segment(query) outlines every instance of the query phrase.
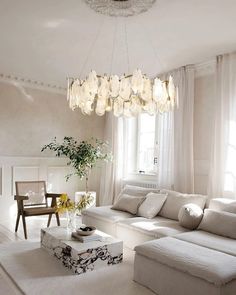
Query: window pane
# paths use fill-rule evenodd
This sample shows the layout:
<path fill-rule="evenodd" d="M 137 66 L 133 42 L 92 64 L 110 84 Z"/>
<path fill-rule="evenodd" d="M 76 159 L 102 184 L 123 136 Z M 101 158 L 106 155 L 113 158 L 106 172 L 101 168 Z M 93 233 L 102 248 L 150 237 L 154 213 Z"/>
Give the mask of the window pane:
<path fill-rule="evenodd" d="M 147 114 L 141 114 L 139 120 L 139 128 L 138 132 L 139 132 L 138 136 L 139 136 L 138 157 L 138 170 L 143 171 L 145 171 L 145 173 L 152 172 L 154 171 L 154 156 L 155 134 L 155 116 L 151 116 Z"/>
<path fill-rule="evenodd" d="M 145 113 L 140 115 L 140 132 L 143 133 L 151 132 L 154 133 L 155 131 L 155 116 L 151 116 L 147 114 L 146 115 Z"/>

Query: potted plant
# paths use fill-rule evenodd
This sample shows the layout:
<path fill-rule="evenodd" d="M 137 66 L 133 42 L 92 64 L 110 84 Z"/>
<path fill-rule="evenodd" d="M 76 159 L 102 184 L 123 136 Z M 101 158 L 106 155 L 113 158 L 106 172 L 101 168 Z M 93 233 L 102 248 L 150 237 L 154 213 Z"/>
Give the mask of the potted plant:
<path fill-rule="evenodd" d="M 92 200 L 90 194 L 89 196 L 88 183 L 89 175 L 91 171 L 96 165 L 100 161 L 106 161 L 111 160 L 112 157 L 110 152 L 108 152 L 108 143 L 100 140 L 91 138 L 90 140 L 84 141 L 86 140 L 78 141 L 71 137 L 65 137 L 61 143 L 58 143 L 56 137 L 55 137 L 53 141 L 42 148 L 42 152 L 47 149 L 51 150 L 55 152 L 57 157 L 65 157 L 69 160 L 67 164 L 74 168 L 74 173 L 66 175 L 66 180 L 67 182 L 72 175 L 77 175 L 81 179 L 85 178 L 86 182 L 85 193 L 80 202 L 80 208 L 76 208 L 80 210 L 84 209 Z"/>

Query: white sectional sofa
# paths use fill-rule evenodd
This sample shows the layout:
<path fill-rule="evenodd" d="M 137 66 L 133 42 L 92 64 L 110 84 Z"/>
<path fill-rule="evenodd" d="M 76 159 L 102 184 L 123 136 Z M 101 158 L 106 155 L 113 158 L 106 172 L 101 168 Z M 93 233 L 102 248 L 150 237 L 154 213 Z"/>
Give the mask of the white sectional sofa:
<path fill-rule="evenodd" d="M 104 231 L 123 240 L 125 245 L 135 250 L 134 273 L 134 280 L 139 283 L 149 288 L 160 295 L 183 295 L 187 294 L 196 295 L 236 295 L 236 201 L 228 199 L 212 199 L 209 205 L 210 210 L 206 210 L 198 230 L 191 230 L 185 227 L 181 226 L 178 220 L 180 209 L 183 211 L 183 206 L 189 203 L 197 204 L 204 209 L 206 198 L 200 195 L 186 195 L 175 192 L 163 190 L 167 193 L 167 198 L 161 210 L 158 215 L 151 219 L 135 215 L 122 211 L 114 210 L 109 206 L 91 208 L 82 212 L 82 219 L 83 223 L 93 225 L 99 229 Z M 141 196 L 150 192 L 151 190 L 128 186 L 126 186 L 121 194 L 135 194 Z"/>
<path fill-rule="evenodd" d="M 185 204 L 192 202 L 194 202 L 204 208 L 206 197 L 201 195 L 189 195 L 177 193 L 181 195 L 176 196 L 176 192 L 165 190 L 161 191 L 168 194 L 166 201 L 158 215 L 151 219 L 146 218 L 134 215 L 127 212 L 110 209 L 113 206 L 92 207 L 82 212 L 82 223 L 92 225 L 105 232 L 123 240 L 124 245 L 132 249 L 137 245 L 147 241 L 168 236 L 172 236 L 189 231 L 189 230 L 180 225 L 178 219 L 178 213 L 180 208 Z M 128 185 L 126 185 L 120 195 L 124 194 L 144 196 L 153 191 L 157 193 L 161 190 L 156 190 Z M 175 202 L 177 198 L 179 202 Z"/>

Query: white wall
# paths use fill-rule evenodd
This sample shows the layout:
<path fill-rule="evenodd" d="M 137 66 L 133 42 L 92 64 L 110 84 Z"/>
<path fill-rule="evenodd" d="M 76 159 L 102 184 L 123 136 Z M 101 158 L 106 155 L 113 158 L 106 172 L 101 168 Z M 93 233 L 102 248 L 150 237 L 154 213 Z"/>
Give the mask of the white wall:
<path fill-rule="evenodd" d="M 215 84 L 214 73 L 215 67 L 213 63 L 203 65 L 199 68 L 196 68 L 195 88 L 194 109 L 194 163 L 195 192 L 198 193 L 207 194 L 208 177 L 209 171 L 209 167 L 211 155 L 212 133 L 213 124 L 214 104 L 214 92 Z"/>
<path fill-rule="evenodd" d="M 92 116 L 83 116 L 79 110 L 73 112 L 69 109 L 65 94 L 59 94 L 43 90 L 27 88 L 17 85 L 4 82 L 0 82 L 0 216 L 9 213 L 7 209 L 13 204 L 14 184 L 16 180 L 46 180 L 48 183 L 48 190 L 56 192 L 66 192 L 73 196 L 75 191 L 80 190 L 84 190 L 84 183 L 75 177 L 66 183 L 64 177 L 68 172 L 68 168 L 66 159 L 55 158 L 53 153 L 49 151 L 41 153 L 41 149 L 43 145 L 50 142 L 55 136 L 60 140 L 65 136 L 72 136 L 79 139 L 87 139 L 93 136 L 97 138 L 103 138 L 104 122 L 104 117 Z M 98 167 L 90 177 L 89 189 L 99 192 L 99 182 L 100 170 Z"/>

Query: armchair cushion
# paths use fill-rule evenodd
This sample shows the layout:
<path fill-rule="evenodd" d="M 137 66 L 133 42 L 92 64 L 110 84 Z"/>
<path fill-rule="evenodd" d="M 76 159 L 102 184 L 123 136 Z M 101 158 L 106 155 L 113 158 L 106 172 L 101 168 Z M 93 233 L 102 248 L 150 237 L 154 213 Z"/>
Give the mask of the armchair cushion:
<path fill-rule="evenodd" d="M 33 208 L 24 208 L 25 217 L 26 216 L 31 216 L 48 214 L 52 214 L 56 212 L 56 209 L 55 208 L 47 207 L 35 207 Z"/>

